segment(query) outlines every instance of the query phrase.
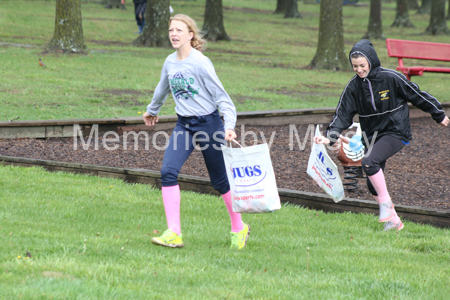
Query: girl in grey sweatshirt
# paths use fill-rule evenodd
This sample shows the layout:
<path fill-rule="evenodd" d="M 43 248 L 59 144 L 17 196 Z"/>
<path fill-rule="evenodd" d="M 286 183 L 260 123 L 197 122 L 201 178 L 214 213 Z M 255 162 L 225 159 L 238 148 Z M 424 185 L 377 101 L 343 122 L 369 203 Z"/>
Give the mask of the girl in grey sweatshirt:
<path fill-rule="evenodd" d="M 158 119 L 158 114 L 170 92 L 176 104 L 175 110 L 178 116 L 178 120 L 170 138 L 168 146 L 165 150 L 161 174 L 162 193 L 168 227 L 162 236 L 153 238 L 152 243 L 169 247 L 183 247 L 180 220 L 180 190 L 177 180 L 179 172 L 196 145 L 200 146 L 210 177 L 212 185 L 222 196 L 228 211 L 231 221 L 231 248 L 239 250 L 245 246 L 250 232 L 250 226 L 242 222 L 240 214 L 233 212 L 230 188 L 220 145 L 237 138 L 234 129 L 236 122 L 236 108 L 217 76 L 210 60 L 200 52 L 206 43 L 201 37 L 194 20 L 187 16 L 179 14 L 171 18 L 169 24 L 169 39 L 176 52 L 168 56 L 163 66 L 160 81 L 157 86 L 153 98 L 144 115 L 144 121 L 147 126 L 154 126 Z M 223 124 L 218 110 L 225 116 Z"/>

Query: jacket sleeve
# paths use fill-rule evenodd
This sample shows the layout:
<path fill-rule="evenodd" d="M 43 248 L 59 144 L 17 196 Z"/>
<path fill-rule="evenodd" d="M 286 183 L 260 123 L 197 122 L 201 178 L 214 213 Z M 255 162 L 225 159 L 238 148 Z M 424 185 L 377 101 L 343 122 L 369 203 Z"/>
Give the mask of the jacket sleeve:
<path fill-rule="evenodd" d="M 147 111 L 150 115 L 154 116 L 158 115 L 159 112 L 162 106 L 166 100 L 170 91 L 170 85 L 169 83 L 166 65 L 165 63 L 164 65 L 161 72 L 161 77 L 159 82 L 156 88 L 151 102 L 147 107 Z"/>
<path fill-rule="evenodd" d="M 442 108 L 441 103 L 434 97 L 425 91 L 421 91 L 418 85 L 405 79 L 406 80 L 398 80 L 398 87 L 397 91 L 399 96 L 425 112 L 430 113 L 432 117 L 437 123 L 441 123 L 445 117 L 445 112 Z"/>
<path fill-rule="evenodd" d="M 326 135 L 330 142 L 331 147 L 338 139 L 342 131 L 350 127 L 353 123 L 353 118 L 357 112 L 356 101 L 356 94 L 351 88 L 352 79 L 347 85 L 344 90 L 341 96 L 337 107 L 332 121 L 327 128 Z"/>
<path fill-rule="evenodd" d="M 224 129 L 230 129 L 234 130 L 237 118 L 236 110 L 235 105 L 223 86 L 216 73 L 213 65 L 209 59 L 207 59 L 206 64 L 202 66 L 201 70 L 202 74 L 202 79 L 204 83 L 205 87 L 216 103 L 224 117 Z"/>

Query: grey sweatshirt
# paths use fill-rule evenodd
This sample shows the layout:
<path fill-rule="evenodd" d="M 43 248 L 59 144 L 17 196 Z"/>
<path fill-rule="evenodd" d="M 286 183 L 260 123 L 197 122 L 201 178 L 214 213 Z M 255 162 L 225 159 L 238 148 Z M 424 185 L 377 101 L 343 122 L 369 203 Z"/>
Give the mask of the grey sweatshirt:
<path fill-rule="evenodd" d="M 210 60 L 199 51 L 192 48 L 189 57 L 179 62 L 176 57 L 176 52 L 168 56 L 163 66 L 160 81 L 156 87 L 152 101 L 147 108 L 147 112 L 153 116 L 157 115 L 167 98 L 169 92 L 171 92 L 176 105 L 175 109 L 177 114 L 186 117 L 207 115 L 213 113 L 218 108 L 223 115 L 225 123 L 225 129 L 234 129 L 236 122 L 236 110 L 234 104 L 221 83 Z"/>

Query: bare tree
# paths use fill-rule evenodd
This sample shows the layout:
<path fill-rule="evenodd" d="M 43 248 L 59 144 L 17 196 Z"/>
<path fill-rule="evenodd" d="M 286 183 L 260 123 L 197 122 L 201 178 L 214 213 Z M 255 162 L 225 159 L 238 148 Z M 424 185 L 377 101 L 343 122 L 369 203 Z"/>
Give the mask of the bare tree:
<path fill-rule="evenodd" d="M 410 11 L 419 9 L 420 5 L 419 7 L 418 0 L 408 0 L 408 10 Z"/>
<path fill-rule="evenodd" d="M 57 0 L 56 4 L 55 27 L 54 34 L 52 39 L 47 47 L 49 51 L 62 51 L 72 53 L 86 53 L 87 47 L 84 41 L 82 25 L 81 6 L 81 0 Z"/>
<path fill-rule="evenodd" d="M 445 13 L 445 0 L 432 0 L 431 9 L 430 19 L 430 23 L 428 27 L 425 32 L 425 34 L 436 35 L 446 35 L 450 34 L 450 31 L 446 24 Z"/>
<path fill-rule="evenodd" d="M 274 12 L 274 14 L 285 14 L 288 6 L 288 2 L 291 0 L 277 0 L 277 4 L 276 9 Z"/>
<path fill-rule="evenodd" d="M 433 0 L 422 0 L 421 6 L 417 12 L 417 14 L 430 14 L 431 10 L 431 1 Z"/>
<path fill-rule="evenodd" d="M 408 28 L 415 27 L 410 20 L 409 16 L 408 7 L 408 1 L 410 0 L 397 0 L 396 12 L 396 16 L 394 21 L 391 27 L 406 27 Z"/>
<path fill-rule="evenodd" d="M 310 64 L 310 67 L 316 69 L 341 70 L 349 70 L 350 64 L 344 50 L 343 25 L 342 0 L 321 0 L 320 7 L 320 11 L 319 34 L 316 54 Z"/>
<path fill-rule="evenodd" d="M 298 0 L 288 0 L 287 5 L 288 3 L 284 17 L 285 18 L 302 18 L 298 10 Z"/>
<path fill-rule="evenodd" d="M 448 10 L 446 20 L 450 20 L 450 1 L 449 3 Z"/>
<path fill-rule="evenodd" d="M 202 29 L 205 38 L 212 41 L 223 40 L 229 41 L 230 39 L 225 30 L 223 20 L 223 11 L 222 0 L 206 0 L 205 11 L 205 17 Z"/>
<path fill-rule="evenodd" d="M 154 47 L 168 47 L 171 45 L 169 40 L 168 31 L 170 15 L 169 7 L 170 5 L 169 0 L 147 0 L 147 7 L 144 18 L 146 22 L 141 35 L 137 39 L 133 41 L 133 45 L 137 46 Z"/>
<path fill-rule="evenodd" d="M 381 6 L 381 0 L 371 0 L 370 3 L 370 13 L 369 20 L 368 29 L 367 33 L 362 37 L 365 39 L 386 39 L 382 32 L 382 21 L 381 17 L 382 13 Z"/>

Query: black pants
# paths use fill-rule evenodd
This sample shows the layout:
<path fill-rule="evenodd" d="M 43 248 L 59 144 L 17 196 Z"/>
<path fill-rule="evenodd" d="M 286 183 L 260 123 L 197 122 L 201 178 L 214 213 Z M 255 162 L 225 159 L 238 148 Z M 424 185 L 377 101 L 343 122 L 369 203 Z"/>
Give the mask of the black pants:
<path fill-rule="evenodd" d="M 366 175 L 370 176 L 374 175 L 381 169 L 384 171 L 387 159 L 393 156 L 403 148 L 405 144 L 399 139 L 391 136 L 385 135 L 380 138 L 376 141 L 372 147 L 370 154 L 362 159 L 362 167 Z M 368 177 L 367 179 L 367 184 L 368 188 L 372 195 L 377 196 L 377 193 L 374 188 Z M 365 153 L 368 153 L 369 149 L 365 148 Z"/>
<path fill-rule="evenodd" d="M 231 189 L 228 180 L 221 146 L 224 140 L 224 126 L 222 120 L 217 110 L 211 114 L 206 116 L 186 117 L 178 116 L 178 120 L 176 125 L 170 138 L 169 143 L 165 151 L 163 161 L 161 172 L 161 182 L 162 186 L 173 186 L 178 184 L 177 178 L 183 165 L 193 151 L 197 143 L 202 149 L 201 151 L 209 174 L 212 186 L 221 194 L 225 194 Z"/>
<path fill-rule="evenodd" d="M 142 1 L 138 2 L 134 2 L 135 12 L 135 18 L 138 26 L 140 26 L 144 25 L 145 21 L 144 16 L 145 9 L 147 5 L 146 1 Z M 139 16 L 142 11 L 142 20 Z"/>

